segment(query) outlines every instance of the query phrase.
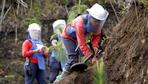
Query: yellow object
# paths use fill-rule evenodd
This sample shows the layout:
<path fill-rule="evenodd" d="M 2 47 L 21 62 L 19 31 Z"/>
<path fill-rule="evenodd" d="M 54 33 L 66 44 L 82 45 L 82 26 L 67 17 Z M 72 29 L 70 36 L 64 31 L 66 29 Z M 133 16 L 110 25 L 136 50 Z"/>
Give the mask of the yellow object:
<path fill-rule="evenodd" d="M 49 51 L 49 48 L 47 47 L 44 49 L 47 51 Z"/>

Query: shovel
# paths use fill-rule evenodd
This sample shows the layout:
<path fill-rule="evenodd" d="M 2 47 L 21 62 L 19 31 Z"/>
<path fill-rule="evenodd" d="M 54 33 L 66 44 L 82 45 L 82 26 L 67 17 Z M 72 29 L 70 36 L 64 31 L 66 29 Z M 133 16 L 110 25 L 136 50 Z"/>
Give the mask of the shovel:
<path fill-rule="evenodd" d="M 82 72 L 86 69 L 87 69 L 88 66 L 87 66 L 86 62 L 91 58 L 94 56 L 94 51 L 90 42 L 88 43 L 87 43 L 90 48 L 93 52 L 93 54 L 85 59 L 84 60 L 83 62 L 73 64 L 70 69 L 72 71 L 82 71 Z"/>
<path fill-rule="evenodd" d="M 73 64 L 71 67 L 71 71 L 84 71 L 84 70 L 88 68 L 86 67 L 88 67 L 86 63 L 90 58 L 94 58 L 92 57 L 96 55 L 97 54 L 92 54 L 92 55 L 88 57 L 82 62 Z M 102 52 L 102 50 L 100 50 L 96 53 L 99 54 L 103 53 Z"/>
<path fill-rule="evenodd" d="M 93 55 L 92 55 L 88 57 L 83 61 L 84 62 L 76 63 L 72 65 L 70 70 L 73 71 L 77 71 L 75 72 L 82 71 L 83 72 L 86 68 L 87 70 L 87 66 L 88 67 L 86 63 L 89 59 L 93 57 Z"/>

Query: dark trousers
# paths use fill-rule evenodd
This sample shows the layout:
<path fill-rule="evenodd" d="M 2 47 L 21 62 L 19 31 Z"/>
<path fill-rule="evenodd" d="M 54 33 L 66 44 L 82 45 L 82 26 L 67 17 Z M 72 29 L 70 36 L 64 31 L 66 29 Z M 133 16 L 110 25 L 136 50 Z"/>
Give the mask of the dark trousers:
<path fill-rule="evenodd" d="M 46 81 L 45 74 L 45 70 L 40 70 L 38 66 L 38 64 L 30 63 L 28 63 L 30 64 L 26 66 L 29 68 L 30 70 L 28 75 L 28 70 L 25 65 L 24 67 L 25 77 L 25 84 L 34 84 L 34 79 L 36 79 L 38 83 L 39 84 L 47 84 Z"/>
<path fill-rule="evenodd" d="M 65 46 L 67 54 L 68 54 L 68 55 L 67 59 L 68 57 L 66 64 L 65 65 L 65 69 L 68 71 L 70 71 L 70 67 L 74 64 L 78 62 L 79 58 L 79 52 L 80 51 L 76 50 L 77 46 L 77 43 L 69 39 L 63 38 L 62 36 L 62 40 Z"/>
<path fill-rule="evenodd" d="M 59 71 L 62 71 L 60 62 L 55 59 L 55 57 L 50 57 L 50 66 L 49 64 L 50 68 L 50 83 L 53 83 L 56 79 L 56 78 L 59 73 Z"/>

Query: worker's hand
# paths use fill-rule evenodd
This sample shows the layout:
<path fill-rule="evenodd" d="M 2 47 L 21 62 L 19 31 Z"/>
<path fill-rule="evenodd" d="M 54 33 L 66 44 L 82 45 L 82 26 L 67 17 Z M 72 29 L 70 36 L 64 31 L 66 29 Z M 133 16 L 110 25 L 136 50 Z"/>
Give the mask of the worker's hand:
<path fill-rule="evenodd" d="M 95 56 L 91 59 L 91 63 L 94 64 L 98 61 L 97 57 Z"/>
<path fill-rule="evenodd" d="M 94 56 L 97 56 L 99 53 L 99 49 L 97 48 L 95 48 L 94 53 L 95 51 Z"/>
<path fill-rule="evenodd" d="M 35 49 L 36 53 L 42 53 L 45 47 L 46 46 L 40 45 L 42 44 L 37 44 L 37 48 Z"/>
<path fill-rule="evenodd" d="M 94 50 L 94 55 L 91 60 L 91 62 L 90 60 L 91 64 L 95 64 L 98 60 L 98 58 L 97 58 L 99 54 L 99 50 L 100 49 L 96 48 Z"/>
<path fill-rule="evenodd" d="M 48 57 L 49 53 L 49 49 L 48 51 L 47 47 L 42 47 L 41 52 L 44 57 Z"/>
<path fill-rule="evenodd" d="M 42 51 L 39 49 L 37 49 L 32 51 L 35 53 L 40 53 Z"/>

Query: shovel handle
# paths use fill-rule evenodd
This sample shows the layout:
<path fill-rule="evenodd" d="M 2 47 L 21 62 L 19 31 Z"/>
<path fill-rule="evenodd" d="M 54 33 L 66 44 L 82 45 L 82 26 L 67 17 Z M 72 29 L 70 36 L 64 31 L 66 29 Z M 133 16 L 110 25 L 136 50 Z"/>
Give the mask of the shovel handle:
<path fill-rule="evenodd" d="M 90 56 L 85 59 L 84 59 L 83 63 L 86 63 L 89 59 L 93 57 L 93 55 Z"/>
<path fill-rule="evenodd" d="M 89 43 L 87 43 L 92 51 L 93 51 L 93 53 L 90 57 L 89 55 L 86 59 L 84 59 L 83 63 L 86 63 L 89 59 L 93 57 L 95 53 L 94 54 L 94 50 L 90 41 Z"/>

